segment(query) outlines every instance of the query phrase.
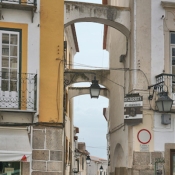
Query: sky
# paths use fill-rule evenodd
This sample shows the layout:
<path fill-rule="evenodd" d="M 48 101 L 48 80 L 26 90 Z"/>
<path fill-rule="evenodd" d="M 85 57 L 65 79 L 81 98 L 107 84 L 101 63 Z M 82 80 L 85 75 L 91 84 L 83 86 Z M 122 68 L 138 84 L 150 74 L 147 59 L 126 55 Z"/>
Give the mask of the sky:
<path fill-rule="evenodd" d="M 107 159 L 107 144 L 106 140 L 107 128 L 107 123 L 103 115 L 103 108 L 108 107 L 108 99 L 101 96 L 97 99 L 91 99 L 89 95 L 83 95 L 74 98 L 74 125 L 79 127 L 79 134 L 77 134 L 79 142 L 86 142 L 86 149 L 90 152 L 90 156 L 94 156 Z M 74 60 L 74 64 L 76 69 L 95 69 L 95 67 L 102 67 L 106 69 L 108 66 L 108 52 L 103 49 L 103 25 L 95 23 L 77 23 L 75 24 L 79 48 L 80 52 L 75 55 Z M 79 0 L 79 2 L 85 2 L 96 3 L 101 4 L 102 0 Z M 76 63 L 81 63 L 87 66 L 82 67 L 76 66 Z M 82 84 L 77 86 L 91 86 L 88 82 L 87 84 Z M 71 0 L 74 1 L 76 0 Z"/>

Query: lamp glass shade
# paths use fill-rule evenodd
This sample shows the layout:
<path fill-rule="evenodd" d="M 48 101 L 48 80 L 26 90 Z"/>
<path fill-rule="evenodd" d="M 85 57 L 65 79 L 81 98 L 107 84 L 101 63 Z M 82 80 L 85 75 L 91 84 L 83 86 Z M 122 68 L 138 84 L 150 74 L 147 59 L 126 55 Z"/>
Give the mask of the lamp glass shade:
<path fill-rule="evenodd" d="M 91 160 L 89 155 L 87 155 L 86 159 L 86 163 L 89 164 L 90 164 Z"/>
<path fill-rule="evenodd" d="M 169 112 L 171 109 L 173 102 L 173 101 L 167 94 L 167 92 L 163 92 L 159 94 L 160 96 L 156 102 L 156 105 L 157 107 L 160 112 Z"/>
<path fill-rule="evenodd" d="M 162 101 L 156 101 L 156 105 L 159 111 L 162 112 L 163 110 L 163 106 Z"/>
<path fill-rule="evenodd" d="M 100 87 L 97 80 L 92 80 L 92 83 L 90 87 L 90 94 L 91 98 L 98 98 L 100 93 Z"/>
<path fill-rule="evenodd" d="M 103 166 L 101 164 L 100 171 L 101 172 L 103 172 Z"/>

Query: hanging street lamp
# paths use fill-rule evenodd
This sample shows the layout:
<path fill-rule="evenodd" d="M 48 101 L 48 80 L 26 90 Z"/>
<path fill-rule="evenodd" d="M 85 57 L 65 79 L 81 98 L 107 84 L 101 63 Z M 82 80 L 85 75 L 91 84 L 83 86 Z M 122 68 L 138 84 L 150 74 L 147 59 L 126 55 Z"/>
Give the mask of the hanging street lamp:
<path fill-rule="evenodd" d="M 156 100 L 156 105 L 159 111 L 162 112 L 169 112 L 170 111 L 172 107 L 173 101 L 168 95 L 168 92 L 161 92 L 160 94 L 159 92 L 159 97 L 157 101 Z"/>
<path fill-rule="evenodd" d="M 95 76 L 93 81 L 92 79 L 92 83 L 90 87 L 90 94 L 91 98 L 98 98 L 100 93 L 100 87 L 98 83 L 98 79 L 97 81 Z"/>
<path fill-rule="evenodd" d="M 86 159 L 86 163 L 89 164 L 90 164 L 91 160 L 89 155 L 87 155 Z"/>
<path fill-rule="evenodd" d="M 100 169 L 100 172 L 103 172 L 103 166 L 101 164 L 99 171 Z"/>

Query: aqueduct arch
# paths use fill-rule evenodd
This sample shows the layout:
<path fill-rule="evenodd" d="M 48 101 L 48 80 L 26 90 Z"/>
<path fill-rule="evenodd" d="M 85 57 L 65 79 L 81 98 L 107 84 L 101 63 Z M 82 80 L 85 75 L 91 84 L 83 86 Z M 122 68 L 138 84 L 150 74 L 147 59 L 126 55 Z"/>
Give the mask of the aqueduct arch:
<path fill-rule="evenodd" d="M 73 23 L 80 22 L 93 22 L 107 25 L 112 27 L 118 30 L 122 33 L 128 38 L 130 34 L 130 13 L 129 8 L 123 7 L 118 7 L 106 5 L 96 4 L 89 3 L 75 2 L 65 1 L 64 4 L 64 12 L 65 10 L 64 23 L 65 27 Z"/>
<path fill-rule="evenodd" d="M 66 27 L 74 23 L 81 22 L 93 22 L 107 25 L 116 29 L 122 33 L 128 40 L 128 38 L 130 34 L 130 9 L 126 7 L 120 7 L 98 4 L 80 2 L 66 1 L 64 3 L 64 26 Z M 94 74 L 100 82 L 98 83 L 106 87 L 106 90 L 105 88 L 101 90 L 101 95 L 105 97 L 109 98 L 109 91 L 111 86 L 111 82 L 109 81 L 110 71 L 104 70 L 89 70 L 89 72 L 88 72 L 84 70 L 79 70 L 77 73 L 77 70 L 66 70 L 64 76 L 64 85 L 67 86 L 74 83 L 81 82 L 91 82 L 94 78 Z M 86 94 L 88 93 L 88 89 L 86 88 L 69 88 L 69 99 L 76 96 Z"/>
<path fill-rule="evenodd" d="M 64 85 L 67 86 L 68 86 L 75 83 L 84 82 L 92 82 L 93 79 L 94 81 L 94 77 L 96 77 L 100 84 L 106 87 L 107 88 L 102 88 L 101 91 L 100 95 L 105 96 L 103 97 L 109 98 L 109 94 L 110 84 L 111 83 L 109 77 L 110 71 L 108 70 L 82 70 L 80 69 L 76 70 L 72 69 L 74 70 L 66 70 L 64 74 Z M 76 96 L 80 95 L 89 94 L 89 88 L 69 88 L 69 92 L 68 97 L 70 99 Z"/>

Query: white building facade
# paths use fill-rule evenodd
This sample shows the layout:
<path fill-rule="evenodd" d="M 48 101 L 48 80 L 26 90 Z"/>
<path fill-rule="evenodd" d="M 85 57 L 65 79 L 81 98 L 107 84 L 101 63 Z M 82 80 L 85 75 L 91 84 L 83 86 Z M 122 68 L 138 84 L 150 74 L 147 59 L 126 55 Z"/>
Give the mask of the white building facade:
<path fill-rule="evenodd" d="M 129 37 L 127 38 L 115 29 L 108 27 L 106 36 L 107 40 L 106 44 L 106 48 L 109 52 L 110 56 L 110 67 L 113 71 L 110 72 L 110 78 L 123 87 L 113 85 L 113 91 L 110 91 L 109 120 L 109 131 L 108 136 L 110 144 L 110 172 L 113 172 L 117 174 L 127 174 L 131 173 L 138 174 L 154 174 L 159 173 L 173 175 L 174 173 L 174 158 L 175 140 L 174 103 L 171 110 L 172 111 L 164 113 L 159 111 L 154 102 L 158 99 L 160 91 L 167 91 L 169 97 L 174 99 L 174 33 L 175 29 L 174 20 L 175 1 L 170 1 L 150 0 L 148 1 L 140 0 L 122 1 L 110 0 L 102 2 L 105 4 L 124 7 L 130 7 L 131 28 Z M 127 95 L 132 98 L 140 96 L 142 97 L 141 107 L 143 105 L 140 119 L 135 118 L 137 115 L 128 114 L 129 118 L 124 120 L 124 115 L 126 108 L 124 110 L 124 99 Z"/>

